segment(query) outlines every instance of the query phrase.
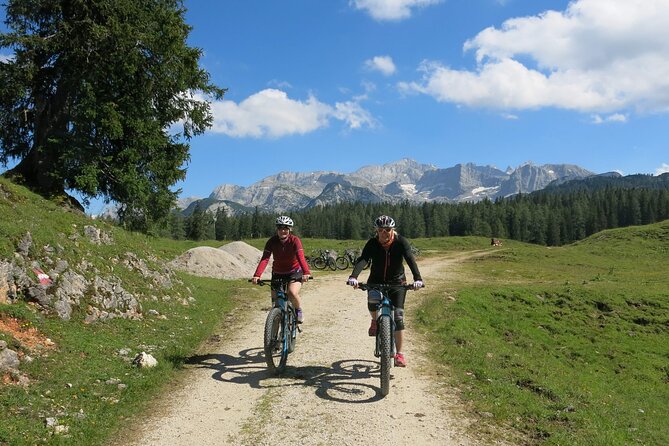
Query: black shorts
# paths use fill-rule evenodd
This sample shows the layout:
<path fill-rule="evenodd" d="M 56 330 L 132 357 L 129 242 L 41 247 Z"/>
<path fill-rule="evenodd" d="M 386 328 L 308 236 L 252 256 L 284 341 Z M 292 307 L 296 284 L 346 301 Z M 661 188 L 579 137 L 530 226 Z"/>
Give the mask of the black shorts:
<path fill-rule="evenodd" d="M 297 281 L 301 281 L 303 277 L 303 272 L 301 269 L 294 272 L 286 274 L 282 274 L 272 273 L 272 280 L 286 280 L 293 279 Z"/>
<path fill-rule="evenodd" d="M 403 288 L 399 287 L 398 288 L 394 288 L 387 291 L 388 298 L 392 303 L 394 308 L 404 309 L 404 307 L 407 290 Z M 368 290 L 368 304 L 370 311 L 373 311 L 381 300 L 381 293 L 377 290 Z"/>

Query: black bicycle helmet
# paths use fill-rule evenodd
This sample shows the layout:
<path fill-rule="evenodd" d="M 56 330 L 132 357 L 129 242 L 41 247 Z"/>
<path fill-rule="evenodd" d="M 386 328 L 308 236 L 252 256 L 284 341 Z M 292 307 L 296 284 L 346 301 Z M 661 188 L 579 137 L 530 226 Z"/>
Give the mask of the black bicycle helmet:
<path fill-rule="evenodd" d="M 284 226 L 293 227 L 294 224 L 293 221 L 290 217 L 286 216 L 278 216 L 275 222 L 276 226 Z"/>
<path fill-rule="evenodd" d="M 383 216 L 380 216 L 375 220 L 374 225 L 377 228 L 394 228 L 395 226 L 395 221 L 390 217 L 386 215 L 381 215 Z"/>

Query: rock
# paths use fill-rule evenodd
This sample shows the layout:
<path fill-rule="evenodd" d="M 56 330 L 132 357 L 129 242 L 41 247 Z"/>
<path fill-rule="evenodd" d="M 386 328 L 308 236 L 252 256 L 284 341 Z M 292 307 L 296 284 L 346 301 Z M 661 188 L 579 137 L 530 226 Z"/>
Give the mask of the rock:
<path fill-rule="evenodd" d="M 153 356 L 144 352 L 142 352 L 137 355 L 133 361 L 133 365 L 142 368 L 151 368 L 157 366 L 158 362 Z"/>
<path fill-rule="evenodd" d="M 12 296 L 16 296 L 16 287 L 14 283 L 13 274 L 13 264 L 10 263 L 1 259 L 0 260 L 0 304 L 4 304 L 12 300 Z"/>
<path fill-rule="evenodd" d="M 128 318 L 133 318 L 137 319 L 141 318 L 141 305 L 133 295 L 125 290 L 120 284 L 120 280 L 113 278 L 113 281 L 108 281 L 98 276 L 96 276 L 93 282 L 93 295 L 91 301 L 102 309 L 102 312 L 116 313 L 121 316 Z M 99 318 L 104 318 L 101 314 Z"/>
<path fill-rule="evenodd" d="M 81 275 L 71 271 L 66 271 L 60 278 L 58 282 L 58 287 L 55 293 L 56 302 L 54 304 L 54 308 L 62 320 L 69 320 L 71 316 L 73 306 L 78 306 L 86 291 L 89 285 L 85 278 Z"/>
<path fill-rule="evenodd" d="M 18 247 L 17 248 L 17 252 L 23 256 L 24 257 L 28 257 L 30 248 L 31 248 L 33 243 L 32 236 L 30 232 L 27 232 L 19 243 Z"/>
<path fill-rule="evenodd" d="M 129 348 L 123 348 L 119 350 L 118 353 L 121 356 L 127 356 L 131 353 L 131 349 Z"/>

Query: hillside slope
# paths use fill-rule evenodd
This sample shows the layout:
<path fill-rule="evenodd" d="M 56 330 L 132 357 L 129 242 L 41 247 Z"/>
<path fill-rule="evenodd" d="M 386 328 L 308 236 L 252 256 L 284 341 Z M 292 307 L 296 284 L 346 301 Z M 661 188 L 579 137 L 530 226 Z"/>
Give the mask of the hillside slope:
<path fill-rule="evenodd" d="M 166 263 L 192 247 L 193 243 L 156 239 L 132 233 L 66 210 L 0 177 L 0 406 L 0 444 L 37 444 L 55 435 L 59 444 L 99 444 L 122 424 L 125 417 L 141 410 L 152 395 L 169 381 L 186 357 L 192 353 L 236 305 L 235 299 L 244 295 L 235 290 L 235 282 L 194 277 L 172 271 Z M 138 368 L 133 362 L 143 351 L 158 360 L 154 368 Z"/>

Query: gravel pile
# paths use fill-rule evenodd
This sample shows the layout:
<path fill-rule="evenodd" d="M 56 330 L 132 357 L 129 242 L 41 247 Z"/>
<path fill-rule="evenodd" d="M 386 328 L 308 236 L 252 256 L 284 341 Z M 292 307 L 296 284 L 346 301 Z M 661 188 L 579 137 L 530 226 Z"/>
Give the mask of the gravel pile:
<path fill-rule="evenodd" d="M 193 275 L 223 279 L 230 279 L 251 278 L 263 252 L 241 241 L 235 241 L 217 248 L 207 247 L 197 247 L 189 250 L 169 263 L 172 268 L 186 272 Z M 271 262 L 262 278 L 268 277 L 271 270 Z"/>

